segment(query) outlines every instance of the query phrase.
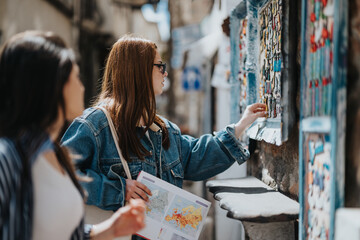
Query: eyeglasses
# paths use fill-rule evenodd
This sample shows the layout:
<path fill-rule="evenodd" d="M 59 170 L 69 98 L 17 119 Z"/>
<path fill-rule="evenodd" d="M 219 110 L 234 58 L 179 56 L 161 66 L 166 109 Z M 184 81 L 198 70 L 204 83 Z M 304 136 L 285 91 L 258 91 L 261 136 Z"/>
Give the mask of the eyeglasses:
<path fill-rule="evenodd" d="M 166 63 L 162 63 L 160 64 L 153 64 L 153 65 L 158 67 L 159 68 L 161 73 L 164 74 L 166 70 Z"/>

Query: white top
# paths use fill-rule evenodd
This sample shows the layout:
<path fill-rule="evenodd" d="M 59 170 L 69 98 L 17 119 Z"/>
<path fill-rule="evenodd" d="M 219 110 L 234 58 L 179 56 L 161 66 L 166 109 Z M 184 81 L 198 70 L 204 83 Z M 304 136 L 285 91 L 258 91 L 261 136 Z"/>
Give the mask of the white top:
<path fill-rule="evenodd" d="M 35 162 L 32 169 L 33 178 L 34 194 L 33 236 L 32 239 L 41 240 L 46 240 L 50 239 L 54 240 L 69 239 L 74 231 L 80 223 L 84 213 L 84 209 L 83 200 L 81 195 L 71 180 L 67 172 L 65 175 L 56 170 L 41 154 Z"/>

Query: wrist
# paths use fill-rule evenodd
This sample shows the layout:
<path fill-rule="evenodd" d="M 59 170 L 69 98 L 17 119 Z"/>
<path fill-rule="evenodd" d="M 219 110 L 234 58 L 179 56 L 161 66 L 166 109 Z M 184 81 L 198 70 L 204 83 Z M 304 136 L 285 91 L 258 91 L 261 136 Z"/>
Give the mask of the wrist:
<path fill-rule="evenodd" d="M 90 239 L 96 239 L 97 232 L 96 234 L 97 231 L 96 230 L 96 225 L 92 225 L 89 233 Z"/>
<path fill-rule="evenodd" d="M 234 127 L 235 131 L 235 135 L 237 139 L 239 139 L 243 133 L 245 131 L 246 127 L 243 121 L 241 120 L 243 119 L 240 120 L 236 123 Z"/>
<path fill-rule="evenodd" d="M 112 230 L 111 218 L 107 220 L 98 224 L 94 225 L 93 226 L 91 230 L 90 235 L 91 239 L 95 240 L 99 239 L 106 240 L 112 240 L 114 237 L 113 231 Z"/>

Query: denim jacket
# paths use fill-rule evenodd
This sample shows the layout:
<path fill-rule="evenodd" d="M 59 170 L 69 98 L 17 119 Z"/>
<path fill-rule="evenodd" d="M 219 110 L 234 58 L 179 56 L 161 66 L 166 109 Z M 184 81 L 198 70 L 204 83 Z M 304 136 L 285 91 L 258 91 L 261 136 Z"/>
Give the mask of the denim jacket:
<path fill-rule="evenodd" d="M 236 161 L 241 164 L 247 160 L 249 153 L 238 141 L 234 134 L 234 125 L 230 125 L 213 135 L 207 134 L 197 138 L 186 135 L 182 135 L 178 126 L 166 119 L 162 118 L 165 123 L 169 134 L 170 146 L 167 151 L 161 146 L 162 138 L 161 130 L 151 130 L 141 139 L 141 143 L 151 154 L 143 160 L 138 159 L 135 155 L 130 153 L 131 160 L 128 164 L 133 180 L 137 177 L 141 170 L 145 171 L 181 188 L 184 180 L 205 180 L 222 172 L 228 168 Z M 120 159 L 115 146 L 105 114 L 100 109 L 89 108 L 84 111 L 83 115 L 75 119 L 67 130 L 62 139 L 62 144 L 68 147 L 74 153 L 79 156 L 75 163 L 78 172 L 91 178 L 92 182 L 82 182 L 83 187 L 89 192 L 87 203 L 107 210 L 115 210 L 124 205 L 126 184 L 125 180 L 126 176 Z M 137 131 L 141 132 L 140 127 Z"/>

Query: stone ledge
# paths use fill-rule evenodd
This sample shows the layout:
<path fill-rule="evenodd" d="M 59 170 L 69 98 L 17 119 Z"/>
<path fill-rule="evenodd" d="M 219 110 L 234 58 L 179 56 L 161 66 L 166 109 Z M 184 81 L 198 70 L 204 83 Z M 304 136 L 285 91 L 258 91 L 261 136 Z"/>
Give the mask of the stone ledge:
<path fill-rule="evenodd" d="M 299 203 L 291 199 L 270 187 L 255 177 L 250 176 L 238 179 L 214 180 L 208 181 L 206 185 L 214 195 L 214 198 L 220 202 L 220 207 L 228 211 L 227 217 L 242 221 L 262 223 L 271 222 L 279 222 L 290 221 L 298 219 L 299 213 Z"/>

